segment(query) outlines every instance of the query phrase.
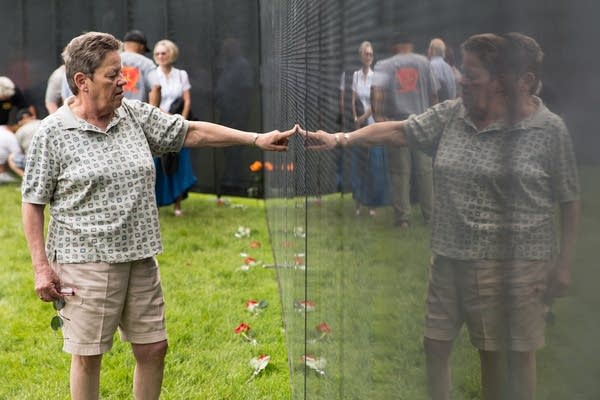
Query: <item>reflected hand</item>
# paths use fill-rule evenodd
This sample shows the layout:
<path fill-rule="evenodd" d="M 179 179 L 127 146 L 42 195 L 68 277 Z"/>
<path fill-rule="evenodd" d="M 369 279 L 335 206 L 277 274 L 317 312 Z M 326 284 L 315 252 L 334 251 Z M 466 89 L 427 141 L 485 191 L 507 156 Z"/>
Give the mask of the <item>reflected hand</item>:
<path fill-rule="evenodd" d="M 336 141 L 336 134 L 331 134 L 321 130 L 315 132 L 307 131 L 301 131 L 301 133 L 305 139 L 306 148 L 310 150 L 326 150 L 334 148 L 338 146 L 338 141 Z"/>
<path fill-rule="evenodd" d="M 258 136 L 256 142 L 256 146 L 263 150 L 270 151 L 287 151 L 288 147 L 289 137 L 295 134 L 300 127 L 296 124 L 292 129 L 282 132 L 275 130 Z"/>
<path fill-rule="evenodd" d="M 559 260 L 556 263 L 553 268 L 550 272 L 548 284 L 548 294 L 553 297 L 563 297 L 567 295 L 572 282 L 571 277 L 570 269 L 566 263 Z"/>

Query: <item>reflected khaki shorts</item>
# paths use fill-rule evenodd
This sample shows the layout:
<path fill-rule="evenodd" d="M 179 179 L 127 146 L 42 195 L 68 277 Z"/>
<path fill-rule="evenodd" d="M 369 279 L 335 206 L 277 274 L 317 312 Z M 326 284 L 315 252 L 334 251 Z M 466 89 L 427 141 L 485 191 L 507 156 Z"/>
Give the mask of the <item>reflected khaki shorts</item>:
<path fill-rule="evenodd" d="M 436 340 L 451 341 L 456 338 L 463 324 L 466 323 L 472 344 L 480 350 L 491 351 L 507 350 L 525 352 L 533 351 L 544 346 L 545 315 L 547 307 L 544 302 L 549 265 L 549 261 L 500 260 L 487 260 L 465 261 L 436 256 L 430 268 L 425 321 L 425 337 Z"/>
<path fill-rule="evenodd" d="M 164 311 L 164 301 L 160 281 L 159 269 L 154 257 L 133 262 L 113 264 L 102 263 L 64 264 L 53 263 L 52 267 L 60 277 L 62 287 L 75 287 L 75 296 L 65 296 L 66 305 L 60 312 L 63 322 L 64 351 L 72 354 L 83 355 L 98 355 L 111 350 L 115 331 L 119 328 L 122 340 L 137 344 L 157 343 L 166 339 Z"/>

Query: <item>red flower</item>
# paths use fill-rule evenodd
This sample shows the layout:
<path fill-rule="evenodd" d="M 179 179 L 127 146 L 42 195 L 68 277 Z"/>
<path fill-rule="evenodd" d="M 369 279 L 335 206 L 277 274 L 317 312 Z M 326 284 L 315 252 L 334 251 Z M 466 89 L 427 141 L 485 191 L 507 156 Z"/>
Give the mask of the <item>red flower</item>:
<path fill-rule="evenodd" d="M 255 248 L 253 249 L 259 248 L 261 247 L 261 243 L 259 241 L 253 240 L 254 241 L 250 242 L 250 248 Z"/>
<path fill-rule="evenodd" d="M 250 312 L 256 314 L 268 307 L 268 302 L 265 300 L 255 301 L 257 300 L 248 300 L 246 303 L 246 309 Z"/>
<path fill-rule="evenodd" d="M 266 171 L 273 171 L 274 168 L 272 163 L 268 161 L 267 160 L 264 164 L 264 167 Z"/>
<path fill-rule="evenodd" d="M 256 263 L 256 259 L 253 258 L 253 257 L 247 256 L 249 257 L 244 258 L 244 264 L 249 265 Z"/>
<path fill-rule="evenodd" d="M 329 325 L 325 322 L 323 322 L 319 324 L 315 327 L 316 331 L 323 334 L 327 334 L 331 333 L 331 329 Z"/>
<path fill-rule="evenodd" d="M 250 331 L 250 327 L 249 325 L 245 323 L 240 323 L 235 329 L 235 333 L 238 334 L 242 334 Z"/>
<path fill-rule="evenodd" d="M 323 358 L 310 355 L 301 355 L 301 362 L 305 364 L 308 368 L 313 370 L 319 375 L 324 376 L 325 374 L 324 369 L 326 365 L 326 360 Z"/>
<path fill-rule="evenodd" d="M 304 258 L 302 255 L 295 255 L 294 258 L 294 262 L 296 266 L 298 266 L 305 265 Z"/>
<path fill-rule="evenodd" d="M 316 305 L 313 301 L 306 300 L 302 300 L 294 303 L 294 304 L 296 311 L 303 312 L 310 312 L 315 311 Z"/>
<path fill-rule="evenodd" d="M 255 307 L 258 303 L 258 301 L 254 300 L 248 300 L 246 303 L 246 308 L 251 308 Z"/>
<path fill-rule="evenodd" d="M 251 172 L 258 172 L 262 170 L 263 166 L 262 162 L 258 161 L 254 161 L 249 167 Z"/>
<path fill-rule="evenodd" d="M 270 360 L 270 356 L 262 354 L 257 357 L 258 362 L 259 361 L 261 361 Z"/>
<path fill-rule="evenodd" d="M 270 356 L 262 354 L 256 357 L 255 357 L 250 360 L 250 365 L 253 369 L 254 370 L 252 375 L 249 379 L 248 382 L 255 378 L 260 372 L 266 368 L 269 363 L 270 359 Z"/>

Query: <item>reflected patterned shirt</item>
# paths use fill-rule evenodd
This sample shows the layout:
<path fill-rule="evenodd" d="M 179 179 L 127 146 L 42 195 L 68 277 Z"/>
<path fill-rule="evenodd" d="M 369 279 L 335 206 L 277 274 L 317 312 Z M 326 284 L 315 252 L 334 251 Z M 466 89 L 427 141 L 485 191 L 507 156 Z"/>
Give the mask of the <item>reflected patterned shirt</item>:
<path fill-rule="evenodd" d="M 433 253 L 457 259 L 504 259 L 549 260 L 557 255 L 556 204 L 579 199 L 579 188 L 576 164 L 570 136 L 562 120 L 546 108 L 539 98 L 535 100 L 540 104 L 533 115 L 511 127 L 501 122 L 495 123 L 479 132 L 467 115 L 461 99 L 446 101 L 431 108 L 421 115 L 409 117 L 405 126 L 410 145 L 414 145 L 434 156 L 434 208 L 432 222 L 431 245 Z"/>
<path fill-rule="evenodd" d="M 72 98 L 55 113 L 44 119 L 33 139 L 28 156 L 25 174 L 22 185 L 22 201 L 29 203 L 50 205 L 50 217 L 46 246 L 47 258 L 63 263 L 105 262 L 112 263 L 128 262 L 153 256 L 162 251 L 158 214 L 155 198 L 155 170 L 152 156 L 166 152 L 177 151 L 182 147 L 189 124 L 180 116 L 168 115 L 145 103 L 124 99 L 104 132 L 74 115 L 69 107 Z"/>

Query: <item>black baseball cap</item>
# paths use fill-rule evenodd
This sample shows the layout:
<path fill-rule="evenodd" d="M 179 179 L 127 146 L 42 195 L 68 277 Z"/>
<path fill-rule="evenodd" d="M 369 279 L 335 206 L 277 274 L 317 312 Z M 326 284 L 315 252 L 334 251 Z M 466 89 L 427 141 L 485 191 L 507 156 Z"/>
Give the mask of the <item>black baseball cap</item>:
<path fill-rule="evenodd" d="M 145 35 L 142 31 L 138 30 L 131 30 L 126 33 L 123 40 L 125 42 L 129 41 L 134 42 L 141 43 L 144 47 L 144 52 L 149 52 L 150 50 L 147 45 L 147 40 Z"/>

